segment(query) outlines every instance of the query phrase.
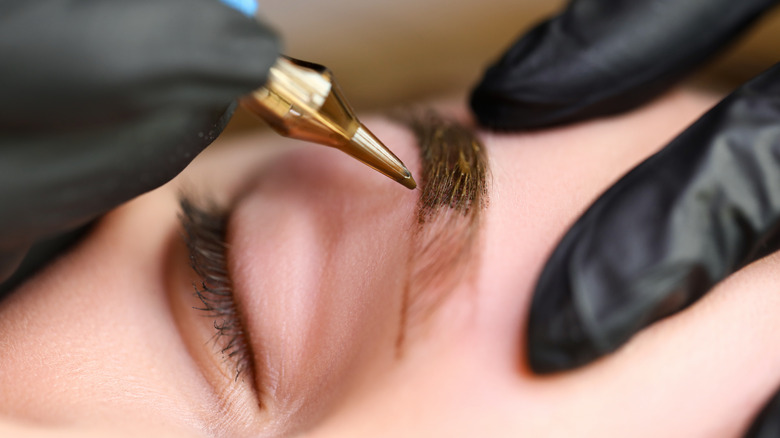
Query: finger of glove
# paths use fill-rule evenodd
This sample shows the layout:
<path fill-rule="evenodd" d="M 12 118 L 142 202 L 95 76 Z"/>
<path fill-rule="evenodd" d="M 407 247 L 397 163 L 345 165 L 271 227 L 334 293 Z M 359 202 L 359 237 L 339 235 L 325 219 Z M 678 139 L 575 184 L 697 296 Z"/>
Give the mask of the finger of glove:
<path fill-rule="evenodd" d="M 122 125 L 104 129 L 55 135 L 0 137 L 0 214 L 0 249 L 21 247 L 64 230 L 72 229 L 132 198 L 164 184 L 178 174 L 190 161 L 219 135 L 232 114 L 235 104 L 226 111 L 212 110 L 194 112 L 188 108 L 164 108 Z"/>
<path fill-rule="evenodd" d="M 597 200 L 566 234 L 547 262 L 536 286 L 529 319 L 528 334 L 530 366 L 537 372 L 548 372 L 576 367 L 614 350 L 640 329 L 691 304 L 716 283 L 765 251 L 776 248 L 775 234 L 780 213 L 780 64 L 740 88 L 663 149 L 627 174 Z"/>
<path fill-rule="evenodd" d="M 114 1 L 43 0 L 35 2 L 11 1 L 0 6 L 0 51 L 3 55 L 0 72 L 0 128 L 6 130 L 71 130 L 113 124 L 165 106 L 179 105 L 203 109 L 223 108 L 233 99 L 262 85 L 269 69 L 279 55 L 279 41 L 269 28 L 215 0 L 139 0 L 130 2 Z"/>
<path fill-rule="evenodd" d="M 780 254 L 773 254 L 742 269 L 717 286 L 713 291 L 689 309 L 660 322 L 632 339 L 627 347 L 590 366 L 544 380 L 570 382 L 572 386 L 566 394 L 576 404 L 575 412 L 585 421 L 577 422 L 577 430 L 597 430 L 601 433 L 593 436 L 624 437 L 729 437 L 742 436 L 753 418 L 780 385 L 780 351 L 775 347 L 780 339 L 780 327 L 776 316 L 780 311 L 780 297 L 777 293 L 777 273 L 780 266 Z M 604 422 L 604 413 L 621 413 Z"/>
<path fill-rule="evenodd" d="M 540 24 L 518 40 L 485 74 L 471 95 L 471 106 L 481 125 L 498 129 L 511 130 L 543 127 L 621 112 L 645 102 L 675 82 L 743 30 L 776 1 L 772 0 L 748 0 L 744 1 L 718 0 L 690 2 L 673 0 L 574 0 L 563 13 Z"/>

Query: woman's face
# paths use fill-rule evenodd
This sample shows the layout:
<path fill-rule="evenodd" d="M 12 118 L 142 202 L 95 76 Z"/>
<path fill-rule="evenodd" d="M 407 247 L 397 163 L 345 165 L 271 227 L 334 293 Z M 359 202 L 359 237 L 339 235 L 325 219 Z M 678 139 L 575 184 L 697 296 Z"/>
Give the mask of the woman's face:
<path fill-rule="evenodd" d="M 713 103 L 713 97 L 680 91 L 632 114 L 549 131 L 508 135 L 479 132 L 489 161 L 488 204 L 478 211 L 477 227 L 452 233 L 434 227 L 448 214 L 420 226 L 417 215 L 419 191 L 410 191 L 335 150 L 299 144 L 265 134 L 234 138 L 204 153 L 175 181 L 122 207 L 105 217 L 84 241 L 22 287 L 0 306 L 0 412 L 7 418 L 57 426 L 109 428 L 112 433 L 154 430 L 158 435 L 281 436 L 302 432 L 318 437 L 415 436 L 539 436 L 546 435 L 689 436 L 710 431 L 738 433 L 767 396 L 758 382 L 719 398 L 716 382 L 738 381 L 744 369 L 733 363 L 761 350 L 737 343 L 735 356 L 718 359 L 718 353 L 696 347 L 724 340 L 715 323 L 705 330 L 697 314 L 676 316 L 648 330 L 614 355 L 572 373 L 543 377 L 531 375 L 525 364 L 524 325 L 535 279 L 558 238 L 595 197 L 627 170 L 667 142 Z M 230 207 L 226 228 L 226 276 L 202 280 L 193 272 L 177 214 L 180 191 Z M 407 127 L 382 117 L 364 117 L 363 122 L 418 175 L 420 159 L 415 139 Z M 446 104 L 439 111 L 469 123 L 462 105 Z M 203 287 L 216 280 L 232 291 L 225 297 Z M 432 259 L 443 260 L 432 273 L 422 267 Z M 216 331 L 231 315 L 238 324 Z M 213 243 L 195 243 L 195 252 Z"/>

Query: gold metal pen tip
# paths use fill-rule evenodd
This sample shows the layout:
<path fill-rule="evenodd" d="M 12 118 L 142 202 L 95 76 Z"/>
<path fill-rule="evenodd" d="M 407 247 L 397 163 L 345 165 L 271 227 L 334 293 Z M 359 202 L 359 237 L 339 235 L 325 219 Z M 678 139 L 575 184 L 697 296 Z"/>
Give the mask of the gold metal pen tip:
<path fill-rule="evenodd" d="M 281 56 L 270 70 L 267 84 L 240 100 L 245 107 L 268 122 L 273 129 L 283 136 L 314 142 L 339 149 L 406 187 L 410 189 L 416 188 L 416 182 L 404 164 L 358 120 L 342 93 L 331 72 L 324 66 Z"/>
<path fill-rule="evenodd" d="M 410 172 L 400 159 L 399 159 L 372 133 L 361 123 L 349 143 L 339 148 L 343 151 L 390 178 L 398 182 L 402 185 L 410 189 L 416 188 L 416 183 Z"/>

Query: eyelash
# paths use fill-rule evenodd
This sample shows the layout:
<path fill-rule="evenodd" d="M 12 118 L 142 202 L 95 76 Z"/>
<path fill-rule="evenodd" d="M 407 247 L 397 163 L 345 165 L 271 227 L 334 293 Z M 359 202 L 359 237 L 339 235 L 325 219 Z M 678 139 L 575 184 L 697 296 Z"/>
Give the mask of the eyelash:
<path fill-rule="evenodd" d="M 200 278 L 200 286 L 194 284 L 196 296 L 204 307 L 194 307 L 194 309 L 206 312 L 206 316 L 214 318 L 214 327 L 216 332 L 213 338 L 214 344 L 222 342 L 220 352 L 226 359 L 233 360 L 235 365 L 235 380 L 251 366 L 251 355 L 234 297 L 232 283 L 228 274 L 226 253 L 227 245 L 225 237 L 227 225 L 227 214 L 219 208 L 212 207 L 205 209 L 196 206 L 185 197 L 180 200 L 181 212 L 180 217 L 192 268 Z"/>

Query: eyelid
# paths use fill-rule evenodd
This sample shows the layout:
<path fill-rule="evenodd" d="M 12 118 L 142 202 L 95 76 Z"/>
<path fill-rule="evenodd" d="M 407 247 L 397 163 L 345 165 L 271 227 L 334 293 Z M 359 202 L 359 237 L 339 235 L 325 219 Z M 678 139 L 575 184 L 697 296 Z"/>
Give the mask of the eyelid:
<path fill-rule="evenodd" d="M 180 201 L 181 210 L 180 219 L 184 233 L 184 237 L 189 253 L 191 266 L 200 279 L 200 285 L 195 285 L 195 294 L 203 305 L 194 309 L 205 312 L 205 316 L 213 317 L 215 333 L 212 344 L 220 346 L 214 354 L 221 354 L 225 360 L 233 362 L 236 380 L 245 372 L 254 374 L 251 348 L 241 315 L 235 301 L 232 283 L 227 266 L 227 247 L 225 237 L 229 212 L 217 207 L 202 208 L 195 206 L 187 197 L 182 197 Z"/>

